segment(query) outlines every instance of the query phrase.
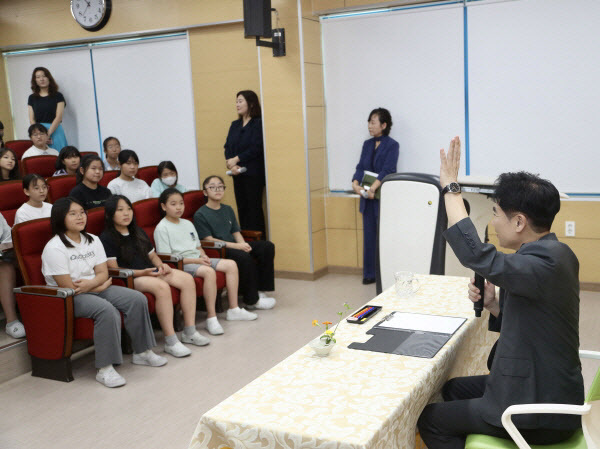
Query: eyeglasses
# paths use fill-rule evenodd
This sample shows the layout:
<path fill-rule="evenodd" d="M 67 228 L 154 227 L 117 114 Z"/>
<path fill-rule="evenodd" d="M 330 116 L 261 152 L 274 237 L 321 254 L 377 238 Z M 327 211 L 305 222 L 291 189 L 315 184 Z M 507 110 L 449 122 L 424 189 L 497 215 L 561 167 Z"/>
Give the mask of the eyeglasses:
<path fill-rule="evenodd" d="M 45 133 L 34 133 L 30 136 L 34 137 L 47 136 L 47 134 Z"/>
<path fill-rule="evenodd" d="M 207 190 L 208 189 L 214 192 L 217 191 L 225 191 L 226 187 L 227 186 L 221 185 L 219 186 L 207 186 Z"/>

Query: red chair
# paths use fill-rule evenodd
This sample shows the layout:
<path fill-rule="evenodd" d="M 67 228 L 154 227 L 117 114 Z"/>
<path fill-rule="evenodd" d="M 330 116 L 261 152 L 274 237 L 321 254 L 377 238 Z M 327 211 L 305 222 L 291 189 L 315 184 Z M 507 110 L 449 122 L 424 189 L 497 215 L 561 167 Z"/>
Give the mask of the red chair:
<path fill-rule="evenodd" d="M 98 156 L 98 153 L 94 151 L 81 151 L 80 154 L 81 158 L 85 157 L 87 155 L 94 155 Z"/>
<path fill-rule="evenodd" d="M 75 187 L 76 183 L 76 175 L 60 175 L 62 176 L 51 177 L 47 179 L 48 191 L 48 197 L 47 201 L 53 204 L 57 200 L 61 198 L 69 196 L 70 191 Z"/>
<path fill-rule="evenodd" d="M 206 204 L 206 198 L 202 190 L 192 190 L 184 193 L 183 196 L 185 209 L 182 218 L 184 218 L 193 221 L 193 217 L 197 210 L 205 204 Z"/>
<path fill-rule="evenodd" d="M 158 167 L 155 165 L 152 166 L 140 167 L 136 176 L 136 177 L 143 180 L 150 186 L 154 180 L 158 178 Z"/>
<path fill-rule="evenodd" d="M 33 146 L 33 142 L 30 140 L 13 140 L 5 142 L 5 147 L 9 148 L 14 151 L 18 159 L 21 160 L 22 156 L 26 150 Z"/>
<path fill-rule="evenodd" d="M 137 223 L 147 234 L 154 245 L 154 230 L 162 218 L 159 211 L 159 206 L 158 199 L 154 198 L 150 198 L 136 202 L 133 205 Z M 225 275 L 221 272 L 217 272 L 217 290 L 220 291 L 225 287 Z M 203 279 L 201 278 L 194 277 L 196 288 L 197 296 L 202 296 L 203 288 Z M 183 261 L 181 258 L 177 258 L 174 264 L 175 268 L 183 270 Z M 218 254 L 212 257 L 220 257 Z M 217 295 L 218 299 L 221 295 Z"/>
<path fill-rule="evenodd" d="M 93 338 L 93 320 L 88 318 L 74 318 L 74 289 L 46 286 L 41 270 L 41 255 L 46 244 L 52 237 L 50 218 L 43 218 L 18 224 L 12 230 L 14 248 L 25 283 L 25 287 L 15 288 L 15 295 L 27 334 L 28 351 L 31 357 L 33 376 L 68 382 L 73 381 L 71 361 L 74 340 L 87 340 Z M 123 279 L 127 285 L 133 285 L 132 270 L 109 270 L 110 276 Z"/>
<path fill-rule="evenodd" d="M 109 184 L 109 182 L 116 178 L 119 175 L 120 171 L 116 170 L 113 170 L 109 171 L 105 171 L 102 178 L 99 183 L 101 185 L 105 187 Z"/>
<path fill-rule="evenodd" d="M 23 204 L 27 202 L 28 198 L 24 193 L 21 180 L 8 181 L 0 182 L 0 212 L 6 220 L 9 226 L 13 226 L 17 209 Z"/>
<path fill-rule="evenodd" d="M 46 178 L 51 177 L 56 170 L 55 165 L 58 156 L 43 155 L 41 156 L 34 156 L 26 158 L 21 160 L 21 172 L 23 176 L 34 173 Z"/>

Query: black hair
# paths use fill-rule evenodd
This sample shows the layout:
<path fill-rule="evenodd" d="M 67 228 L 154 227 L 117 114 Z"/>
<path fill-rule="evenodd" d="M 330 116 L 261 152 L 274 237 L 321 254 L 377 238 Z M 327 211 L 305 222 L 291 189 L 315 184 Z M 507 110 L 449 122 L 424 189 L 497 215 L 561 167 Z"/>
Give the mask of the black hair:
<path fill-rule="evenodd" d="M 371 120 L 372 116 L 376 114 L 378 116 L 379 122 L 383 125 L 384 123 L 388 125 L 382 130 L 382 135 L 388 136 L 391 130 L 392 126 L 392 118 L 390 113 L 387 109 L 379 107 L 371 111 L 368 118 L 368 122 Z"/>
<path fill-rule="evenodd" d="M 0 172 L 0 181 L 10 180 L 14 180 L 19 179 L 19 160 L 16 154 L 12 149 L 8 148 L 1 148 L 0 151 L 0 158 L 1 158 L 8 152 L 12 153 L 14 157 L 15 161 L 15 165 L 11 171 L 10 170 L 8 179 L 3 179 L 2 176 L 1 169 Z"/>
<path fill-rule="evenodd" d="M 45 178 L 37 174 L 28 174 L 23 177 L 22 183 L 23 189 L 25 189 L 29 190 L 30 186 L 33 184 L 34 188 L 37 184 L 38 179 L 39 180 L 43 181 L 43 183 L 47 185 Z"/>
<path fill-rule="evenodd" d="M 1 120 L 0 123 L 0 129 L 3 130 L 4 128 L 4 126 Z"/>
<path fill-rule="evenodd" d="M 218 175 L 211 175 L 204 179 L 202 186 L 203 186 L 203 190 L 206 190 L 206 187 L 212 178 L 217 178 L 222 182 L 220 183 L 225 184 L 224 181 L 222 177 Z"/>
<path fill-rule="evenodd" d="M 128 162 L 130 158 L 134 158 L 135 162 L 139 164 L 139 159 L 135 151 L 128 149 L 124 149 L 126 150 L 122 150 L 119 154 L 118 159 L 120 165 L 124 164 Z"/>
<path fill-rule="evenodd" d="M 79 169 L 76 174 L 76 179 L 77 185 L 83 181 L 85 172 L 86 172 L 93 161 L 100 161 L 101 166 L 104 173 L 104 165 L 101 159 L 98 154 L 89 154 L 84 156 L 81 160 Z"/>
<path fill-rule="evenodd" d="M 183 199 L 183 194 L 178 190 L 174 188 L 170 187 L 172 188 L 165 189 L 161 194 L 159 197 L 159 211 L 160 213 L 163 218 L 166 216 L 166 212 L 162 209 L 161 205 L 166 205 L 166 204 L 170 197 L 174 195 L 175 194 L 180 195 Z"/>
<path fill-rule="evenodd" d="M 248 113 L 251 118 L 261 117 L 261 108 L 257 94 L 251 90 L 243 90 L 236 93 L 236 98 L 241 95 L 246 100 L 248 107 Z M 243 118 L 240 116 L 239 114 L 239 118 Z"/>
<path fill-rule="evenodd" d="M 38 131 L 42 133 L 48 134 L 48 130 L 47 129 L 43 124 L 39 123 L 33 123 L 28 129 L 28 136 L 31 137 L 34 131 Z"/>
<path fill-rule="evenodd" d="M 58 199 L 53 205 L 51 212 L 51 217 L 52 235 L 58 235 L 60 239 L 66 247 L 71 248 L 75 247 L 67 240 L 65 235 L 67 231 L 65 220 L 72 204 L 75 203 L 81 206 L 85 210 L 83 204 L 75 198 L 70 196 Z M 86 232 L 85 226 L 81 233 L 84 237 L 87 243 L 89 244 L 93 242 L 93 237 Z"/>
<path fill-rule="evenodd" d="M 556 215 L 560 209 L 560 194 L 554 185 L 549 181 L 527 172 L 522 171 L 514 173 L 502 173 L 495 182 L 494 200 L 508 217 L 520 212 L 524 214 L 527 218 L 534 232 L 539 232 L 549 231 Z"/>
<path fill-rule="evenodd" d="M 159 178 L 163 177 L 162 176 L 162 172 L 166 169 L 173 171 L 177 174 L 177 178 L 178 177 L 178 173 L 176 168 L 172 161 L 161 161 L 157 167 L 157 170 Z"/>
<path fill-rule="evenodd" d="M 120 253 L 120 258 L 124 263 L 124 267 L 129 268 L 132 264 L 136 252 L 140 252 L 147 263 L 151 264 L 148 254 L 153 247 L 151 242 L 143 230 L 137 225 L 132 204 L 126 196 L 120 195 L 113 195 L 104 203 L 105 213 L 105 224 L 104 228 L 109 234 L 114 242 L 117 242 Z M 132 210 L 132 221 L 127 227 L 131 238 L 127 239 L 120 233 L 116 229 L 113 219 L 118 207 L 119 200 L 123 200 Z"/>
<path fill-rule="evenodd" d="M 66 170 L 64 163 L 64 159 L 74 157 L 79 157 L 81 163 L 81 155 L 79 151 L 76 147 L 72 146 L 66 146 L 61 149 L 59 154 L 55 163 L 55 170 L 59 170 L 63 169 Z"/>
<path fill-rule="evenodd" d="M 112 140 L 116 140 L 119 145 L 120 145 L 120 142 L 118 138 L 111 136 L 110 136 L 103 140 L 103 147 L 105 152 L 107 151 L 108 143 Z"/>

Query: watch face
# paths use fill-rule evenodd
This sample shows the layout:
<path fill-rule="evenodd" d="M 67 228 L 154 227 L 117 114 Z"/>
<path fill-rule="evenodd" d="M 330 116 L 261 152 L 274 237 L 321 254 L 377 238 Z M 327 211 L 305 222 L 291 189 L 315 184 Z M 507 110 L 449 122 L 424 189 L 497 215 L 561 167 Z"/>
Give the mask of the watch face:
<path fill-rule="evenodd" d="M 107 16 L 109 6 L 108 4 L 108 0 L 71 0 L 71 13 L 80 26 L 86 29 L 93 29 L 103 25 Z"/>
<path fill-rule="evenodd" d="M 460 185 L 457 183 L 453 182 L 451 183 L 450 183 L 448 187 L 449 187 L 449 191 L 455 193 L 460 192 Z"/>

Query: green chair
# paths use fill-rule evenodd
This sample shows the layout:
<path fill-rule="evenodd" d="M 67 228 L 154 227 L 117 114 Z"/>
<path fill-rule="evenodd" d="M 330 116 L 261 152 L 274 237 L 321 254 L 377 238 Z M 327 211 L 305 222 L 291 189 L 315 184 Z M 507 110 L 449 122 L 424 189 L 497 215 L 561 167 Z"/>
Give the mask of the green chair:
<path fill-rule="evenodd" d="M 502 423 L 504 427 L 514 441 L 485 435 L 473 434 L 467 437 L 465 449 L 600 449 L 600 368 L 597 372 L 589 391 L 584 405 L 552 404 L 521 404 L 508 407 L 502 415 Z M 530 414 L 532 413 L 573 414 L 582 415 L 582 428 L 569 439 L 558 444 L 546 445 L 528 445 L 512 422 L 511 416 L 517 414 Z M 600 352 L 587 351 L 581 350 L 579 354 L 581 358 L 600 359 Z"/>

